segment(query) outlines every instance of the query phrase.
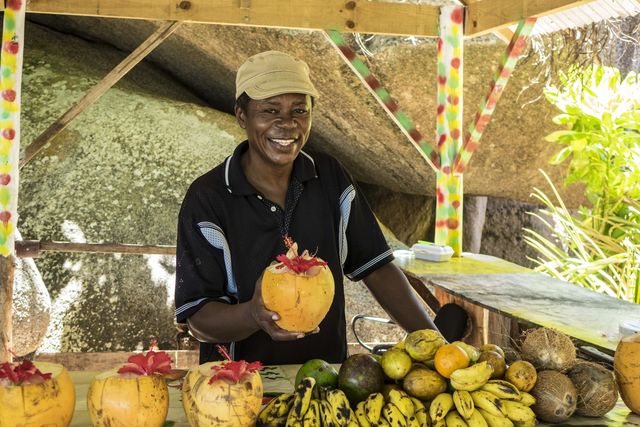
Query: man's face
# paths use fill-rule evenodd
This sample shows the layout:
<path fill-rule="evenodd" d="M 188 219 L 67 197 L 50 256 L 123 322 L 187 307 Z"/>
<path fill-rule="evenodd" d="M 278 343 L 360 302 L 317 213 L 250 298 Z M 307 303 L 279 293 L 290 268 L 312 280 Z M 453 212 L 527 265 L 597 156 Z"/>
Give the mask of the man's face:
<path fill-rule="evenodd" d="M 311 127 L 311 99 L 309 95 L 291 93 L 276 96 L 262 100 L 251 100 L 245 111 L 236 107 L 235 113 L 239 125 L 245 130 L 250 144 L 250 148 L 256 152 L 262 160 L 275 166 L 284 166 L 292 163 L 308 139 Z"/>

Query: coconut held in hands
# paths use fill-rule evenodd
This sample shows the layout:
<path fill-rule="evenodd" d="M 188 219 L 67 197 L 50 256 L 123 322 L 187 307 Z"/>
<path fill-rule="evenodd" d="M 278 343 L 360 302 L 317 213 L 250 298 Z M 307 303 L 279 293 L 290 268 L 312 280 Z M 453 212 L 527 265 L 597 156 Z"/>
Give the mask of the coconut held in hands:
<path fill-rule="evenodd" d="M 275 323 L 283 329 L 293 332 L 310 332 L 316 329 L 328 312 L 332 304 L 335 290 L 333 276 L 325 261 L 312 255 L 306 250 L 298 256 L 298 246 L 287 236 L 284 242 L 288 248 L 288 252 L 277 257 L 278 262 L 271 265 L 265 269 L 262 279 L 262 297 L 266 308 L 277 313 L 281 318 Z"/>

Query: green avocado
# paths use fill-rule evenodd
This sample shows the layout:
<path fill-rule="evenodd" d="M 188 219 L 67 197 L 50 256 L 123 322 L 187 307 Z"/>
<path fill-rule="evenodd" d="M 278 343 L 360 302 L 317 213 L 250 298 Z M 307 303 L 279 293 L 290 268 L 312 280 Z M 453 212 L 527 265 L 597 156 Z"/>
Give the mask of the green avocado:
<path fill-rule="evenodd" d="M 365 400 L 370 394 L 374 393 L 381 392 L 384 384 L 384 374 L 380 364 L 371 354 L 355 354 L 348 357 L 341 366 L 338 373 L 338 387 L 344 392 L 353 408 L 355 408 L 358 402 Z"/>
<path fill-rule="evenodd" d="M 297 385 L 306 377 L 313 377 L 316 381 L 316 386 L 334 388 L 338 388 L 338 373 L 335 368 L 325 361 L 321 359 L 311 359 L 304 363 L 299 369 L 295 378 L 295 385 Z"/>

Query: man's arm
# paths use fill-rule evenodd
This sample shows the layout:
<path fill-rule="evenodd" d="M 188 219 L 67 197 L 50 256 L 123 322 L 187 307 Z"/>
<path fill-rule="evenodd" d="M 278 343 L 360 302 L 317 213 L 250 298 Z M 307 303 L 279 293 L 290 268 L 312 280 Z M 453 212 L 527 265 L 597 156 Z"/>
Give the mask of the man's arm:
<path fill-rule="evenodd" d="M 410 284 L 405 276 L 399 268 L 391 262 L 389 262 L 371 273 L 362 280 L 382 307 L 391 317 L 396 322 L 404 329 L 409 332 L 421 329 L 429 329 L 438 330 L 433 321 L 424 307 L 418 300 Z"/>

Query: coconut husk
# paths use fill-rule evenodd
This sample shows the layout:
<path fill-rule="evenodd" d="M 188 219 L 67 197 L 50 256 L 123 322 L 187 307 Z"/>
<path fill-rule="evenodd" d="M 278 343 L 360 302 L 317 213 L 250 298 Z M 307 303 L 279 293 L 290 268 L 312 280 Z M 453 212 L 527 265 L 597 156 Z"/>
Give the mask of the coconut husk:
<path fill-rule="evenodd" d="M 577 393 L 577 405 L 576 414 L 591 417 L 599 417 L 603 416 L 611 410 L 615 405 L 618 399 L 618 389 L 613 372 L 603 366 L 596 363 L 581 360 L 576 362 L 567 374 L 576 387 Z"/>
<path fill-rule="evenodd" d="M 535 397 L 536 402 L 531 408 L 539 419 L 546 422 L 557 423 L 564 421 L 572 416 L 576 409 L 577 401 L 577 390 L 570 378 L 564 374 L 557 371 L 547 370 L 539 372 L 535 386 L 529 393 Z"/>
<path fill-rule="evenodd" d="M 528 361 L 534 365 L 538 370 L 548 370 L 565 371 L 574 365 L 576 358 L 576 350 L 570 338 L 564 333 L 548 328 L 537 328 L 525 332 L 521 350 L 521 355 L 523 359 Z"/>

